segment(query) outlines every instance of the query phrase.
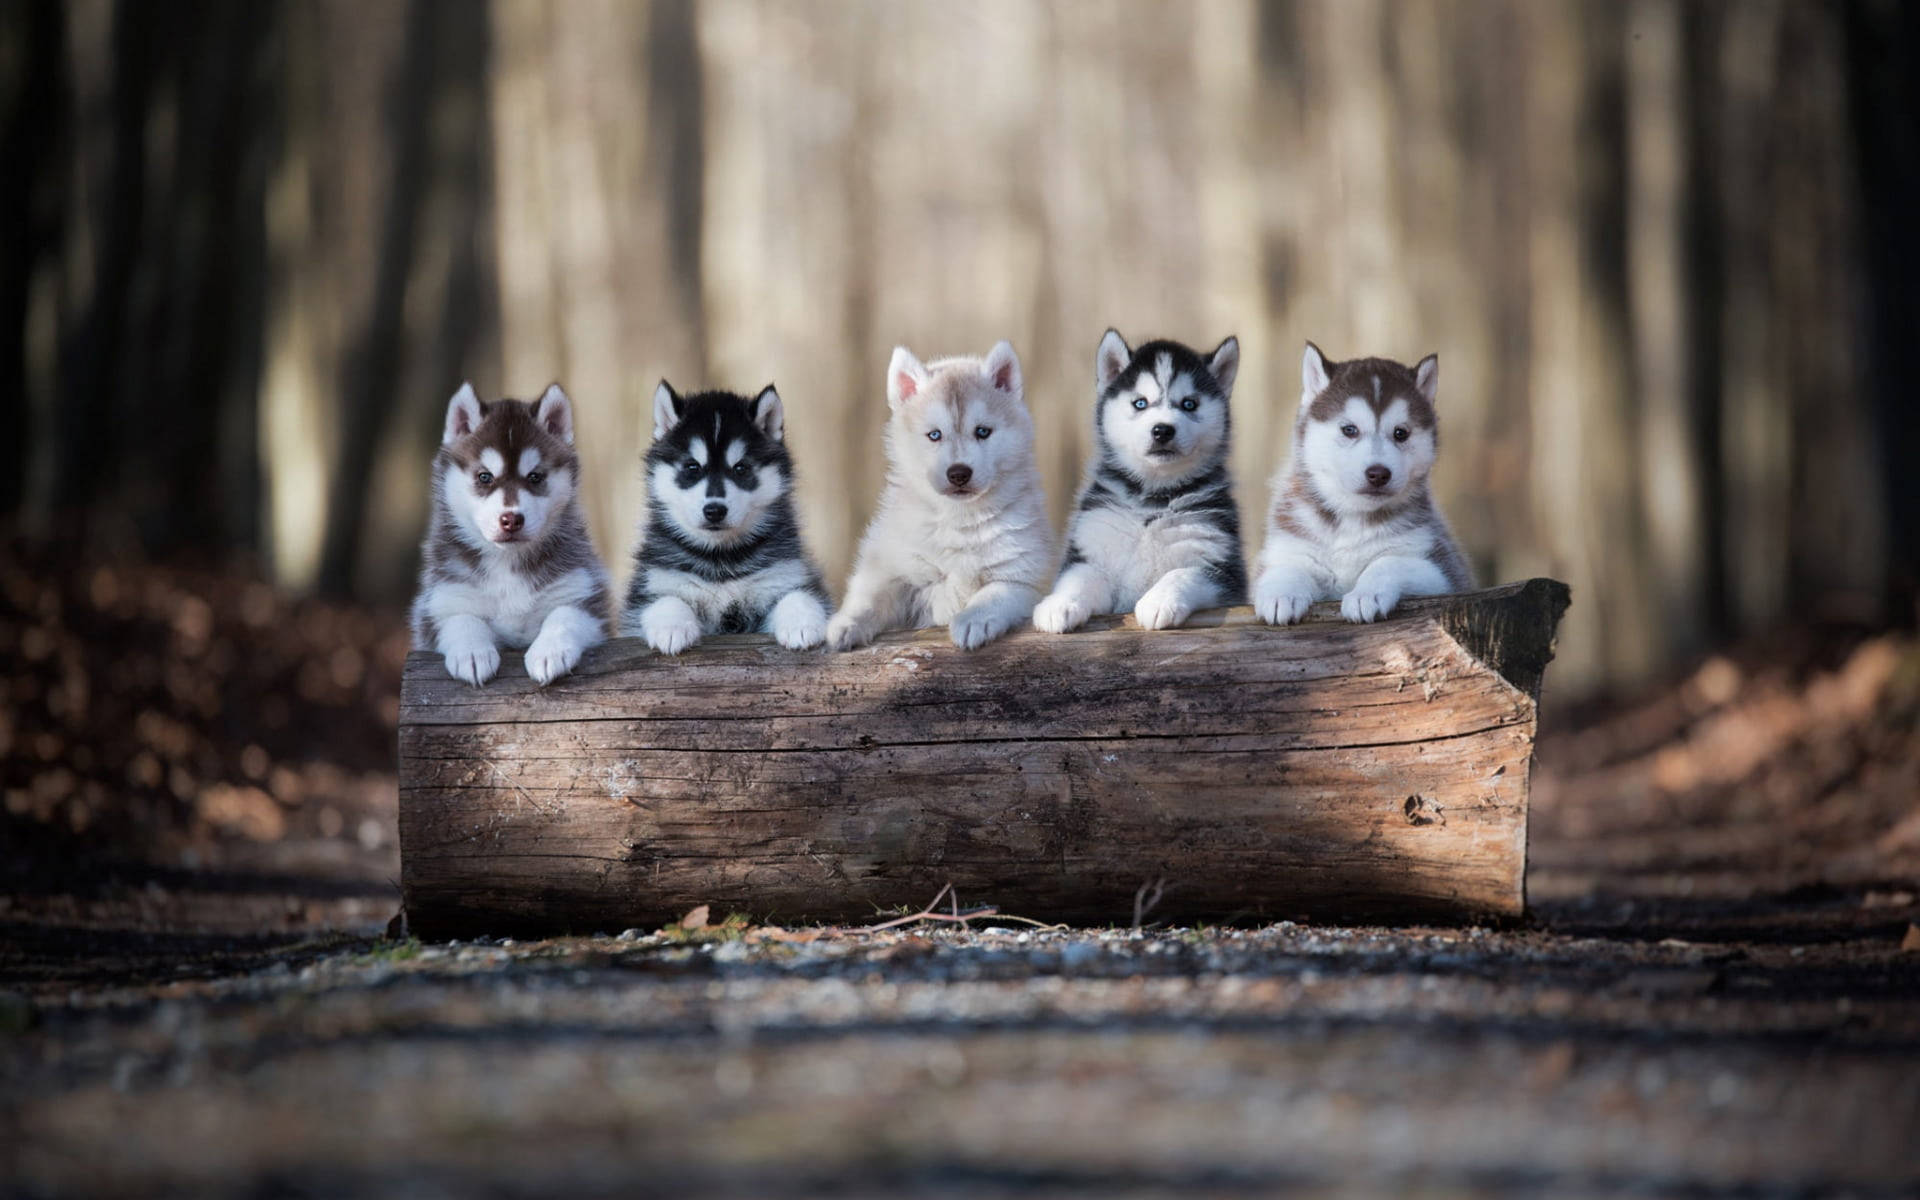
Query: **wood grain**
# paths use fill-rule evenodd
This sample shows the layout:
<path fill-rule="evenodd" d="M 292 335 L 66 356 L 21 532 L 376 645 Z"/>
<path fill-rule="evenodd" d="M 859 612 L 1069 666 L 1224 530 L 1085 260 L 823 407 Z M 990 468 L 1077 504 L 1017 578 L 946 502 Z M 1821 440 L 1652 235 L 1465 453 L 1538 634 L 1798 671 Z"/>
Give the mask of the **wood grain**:
<path fill-rule="evenodd" d="M 1024 631 L 971 654 L 952 648 L 943 629 L 895 633 L 854 654 L 791 653 L 761 636 L 718 637 L 673 660 L 625 638 L 591 652 L 573 676 L 539 690 L 511 654 L 493 683 L 476 690 L 447 677 L 437 656 L 417 652 L 407 660 L 400 723 L 400 824 L 405 904 L 411 927 L 425 936 L 612 930 L 670 920 L 698 904 L 785 921 L 862 921 L 897 905 L 919 906 L 950 881 L 963 901 L 1041 918 L 1100 924 L 1130 921 L 1136 889 L 1164 878 L 1157 919 L 1305 918 L 1452 921 L 1523 913 L 1527 798 L 1539 683 L 1569 591 L 1548 579 L 1408 605 L 1389 622 L 1352 627 L 1328 604 L 1294 629 L 1263 626 L 1244 607 L 1201 614 L 1184 630 L 1149 633 L 1118 617 L 1065 637 Z"/>

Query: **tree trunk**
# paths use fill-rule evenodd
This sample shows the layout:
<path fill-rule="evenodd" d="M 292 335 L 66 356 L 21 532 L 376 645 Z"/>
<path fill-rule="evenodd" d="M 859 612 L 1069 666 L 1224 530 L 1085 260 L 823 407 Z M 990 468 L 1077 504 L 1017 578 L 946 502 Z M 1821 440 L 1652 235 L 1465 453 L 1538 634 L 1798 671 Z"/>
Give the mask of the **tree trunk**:
<path fill-rule="evenodd" d="M 963 900 L 1037 918 L 1108 924 L 1130 919 L 1137 889 L 1165 880 L 1156 918 L 1229 919 L 1238 916 L 1445 920 L 1519 916 L 1524 908 L 1526 814 L 1538 687 L 1569 592 L 1562 583 L 1541 579 L 1465 596 L 1413 602 L 1395 620 L 1355 628 L 1324 604 L 1303 628 L 1271 629 L 1242 608 L 1203 614 L 1188 629 L 1147 634 L 1118 616 L 1065 638 L 1023 631 L 974 654 L 954 649 L 943 628 L 891 634 L 865 653 L 796 655 L 759 636 L 717 638 L 672 661 L 627 638 L 593 652 L 575 675 L 543 691 L 532 686 L 514 657 L 484 690 L 452 681 L 435 655 L 416 653 L 407 663 L 400 728 L 402 882 L 411 926 L 426 935 L 610 929 L 670 919 L 701 903 L 782 920 L 858 921 L 892 905 L 920 905 L 950 882 Z"/>

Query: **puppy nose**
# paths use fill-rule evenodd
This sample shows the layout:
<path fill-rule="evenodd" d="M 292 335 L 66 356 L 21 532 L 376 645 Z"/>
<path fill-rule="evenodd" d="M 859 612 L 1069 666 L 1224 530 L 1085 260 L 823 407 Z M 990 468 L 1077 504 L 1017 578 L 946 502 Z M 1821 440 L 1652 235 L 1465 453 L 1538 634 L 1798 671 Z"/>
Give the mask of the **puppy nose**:
<path fill-rule="evenodd" d="M 518 532 L 524 525 L 524 518 L 521 512 L 515 511 L 503 511 L 499 516 L 499 523 L 502 530 L 508 533 Z"/>
<path fill-rule="evenodd" d="M 963 464 L 956 464 L 949 467 L 946 472 L 946 477 L 953 486 L 965 486 L 970 480 L 973 473 L 971 467 Z"/>
<path fill-rule="evenodd" d="M 1164 444 L 1172 440 L 1176 431 L 1174 427 L 1168 424 L 1157 424 L 1152 427 L 1150 432 L 1152 440 L 1156 445 Z"/>
<path fill-rule="evenodd" d="M 727 514 L 727 507 L 724 503 L 714 502 L 705 504 L 703 510 L 703 515 L 707 522 L 717 524 L 724 520 Z"/>
<path fill-rule="evenodd" d="M 1393 476 L 1390 469 L 1383 465 L 1376 464 L 1368 467 L 1365 472 L 1365 476 L 1369 484 L 1375 487 L 1385 486 Z"/>

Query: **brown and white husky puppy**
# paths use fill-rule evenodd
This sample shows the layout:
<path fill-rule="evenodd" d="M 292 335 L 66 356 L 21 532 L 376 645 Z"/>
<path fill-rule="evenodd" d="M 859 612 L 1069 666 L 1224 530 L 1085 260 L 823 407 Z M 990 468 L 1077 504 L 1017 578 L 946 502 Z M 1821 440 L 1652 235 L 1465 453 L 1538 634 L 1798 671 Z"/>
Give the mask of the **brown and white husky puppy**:
<path fill-rule="evenodd" d="M 877 512 L 863 538 L 841 607 L 827 627 L 827 643 L 836 651 L 858 647 L 886 628 L 948 624 L 954 644 L 972 650 L 1026 622 L 1046 585 L 1053 559 L 1053 540 L 1034 452 L 1033 424 L 1025 402 L 1020 364 L 1011 344 L 1001 340 L 984 358 L 955 357 L 924 364 L 903 346 L 895 349 L 886 375 L 890 414 L 885 433 L 889 476 Z"/>
<path fill-rule="evenodd" d="M 1412 368 L 1379 357 L 1332 363 L 1309 341 L 1303 359 L 1301 404 L 1294 431 L 1292 457 L 1274 477 L 1272 507 L 1253 598 L 1260 618 L 1276 625 L 1298 621 L 1314 601 L 1340 598 L 1342 615 L 1351 622 L 1371 622 L 1386 616 L 1405 597 L 1459 592 L 1473 587 L 1469 565 L 1431 494 L 1429 478 L 1437 457 L 1437 356 L 1429 355 Z"/>
<path fill-rule="evenodd" d="M 410 614 L 413 645 L 441 653 L 450 675 L 475 685 L 484 684 L 499 668 L 501 646 L 525 649 L 525 670 L 541 686 L 573 669 L 584 651 L 606 638 L 609 600 L 608 577 L 593 547 L 576 498 L 579 469 L 570 401 L 557 383 L 536 402 L 480 401 L 468 383 L 449 402 L 441 445 L 434 461 L 432 516 L 423 546 L 419 589 Z"/>

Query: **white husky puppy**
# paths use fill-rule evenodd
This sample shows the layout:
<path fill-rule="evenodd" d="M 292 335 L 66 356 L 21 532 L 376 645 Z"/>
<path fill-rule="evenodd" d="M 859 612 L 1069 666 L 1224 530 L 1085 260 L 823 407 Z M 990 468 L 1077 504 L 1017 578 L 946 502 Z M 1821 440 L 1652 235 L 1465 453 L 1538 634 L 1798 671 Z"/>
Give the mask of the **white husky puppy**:
<path fill-rule="evenodd" d="M 1437 456 L 1437 356 L 1429 355 L 1411 369 L 1390 360 L 1371 358 L 1334 363 L 1309 341 L 1302 363 L 1302 400 L 1295 426 L 1291 459 L 1274 477 L 1272 507 L 1253 600 L 1259 617 L 1276 625 L 1298 621 L 1314 601 L 1339 598 L 1345 620 L 1370 623 L 1387 615 L 1404 597 L 1458 592 L 1473 587 L 1469 566 L 1430 492 L 1429 477 Z"/>
<path fill-rule="evenodd" d="M 1246 572 L 1227 458 L 1231 425 L 1228 404 L 1238 367 L 1238 340 L 1229 336 L 1206 358 L 1178 342 L 1155 340 L 1132 351 L 1118 331 L 1108 329 L 1096 353 L 1095 452 L 1068 531 L 1066 560 L 1053 592 L 1034 610 L 1035 627 L 1056 634 L 1078 628 L 1092 614 L 1131 610 L 1144 629 L 1179 627 L 1197 609 L 1245 602 Z"/>
<path fill-rule="evenodd" d="M 955 357 L 924 364 L 903 346 L 895 349 L 886 375 L 890 417 L 885 432 L 889 476 L 876 513 L 862 541 L 841 608 L 828 625 L 827 643 L 837 651 L 859 647 L 887 628 L 947 623 L 956 646 L 975 649 L 1028 619 L 1046 583 L 1054 552 L 1034 451 L 1032 421 L 1024 401 L 1020 364 L 1011 344 L 1001 340 L 985 358 Z"/>
<path fill-rule="evenodd" d="M 498 670 L 501 645 L 525 649 L 526 672 L 542 686 L 573 669 L 584 650 L 605 640 L 609 595 L 607 575 L 593 548 L 576 498 L 579 471 L 570 401 L 556 383 L 534 404 L 508 399 L 483 404 L 466 384 L 451 398 L 434 467 L 434 505 L 423 547 L 420 586 L 410 615 L 413 645 L 439 652 L 452 676 L 479 686 Z"/>

